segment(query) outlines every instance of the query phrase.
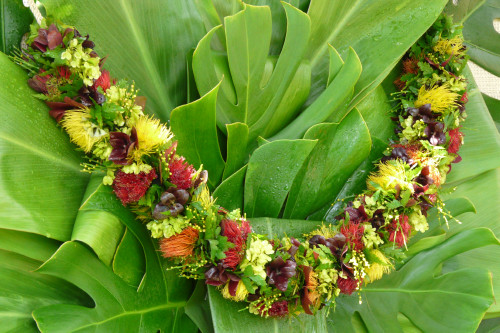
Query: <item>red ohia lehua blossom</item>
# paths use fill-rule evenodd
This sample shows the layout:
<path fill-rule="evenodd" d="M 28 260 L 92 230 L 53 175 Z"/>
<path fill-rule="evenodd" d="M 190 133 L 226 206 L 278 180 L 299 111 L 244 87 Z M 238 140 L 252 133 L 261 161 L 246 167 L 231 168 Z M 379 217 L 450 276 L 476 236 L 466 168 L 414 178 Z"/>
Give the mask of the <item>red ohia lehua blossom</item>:
<path fill-rule="evenodd" d="M 284 317 L 288 315 L 289 313 L 288 304 L 289 303 L 285 300 L 281 301 L 277 301 L 272 304 L 267 311 L 267 315 L 271 317 Z M 258 308 L 258 310 L 261 316 L 266 314 L 265 313 L 265 305 L 263 305 Z"/>
<path fill-rule="evenodd" d="M 389 240 L 396 243 L 400 247 L 404 246 L 408 239 L 408 236 L 411 230 L 411 226 L 408 222 L 408 216 L 404 215 L 399 215 L 399 221 L 395 220 L 394 219 L 390 225 L 389 224 L 387 229 L 390 234 Z"/>
<path fill-rule="evenodd" d="M 285 301 L 282 301 L 274 302 L 268 311 L 269 316 L 274 317 L 282 317 L 287 316 L 289 312 L 288 307 L 288 302 L 284 300 Z"/>
<path fill-rule="evenodd" d="M 340 229 L 341 232 L 346 238 L 347 243 L 355 250 L 358 251 L 362 251 L 364 247 L 364 243 L 363 243 L 362 239 L 364 232 L 364 227 L 361 225 L 357 223 L 349 222 L 349 224 L 347 225 L 342 226 L 341 231 Z"/>
<path fill-rule="evenodd" d="M 184 189 L 188 189 L 193 186 L 193 182 L 192 178 L 196 171 L 192 165 L 186 162 L 184 157 L 180 157 L 175 155 L 177 146 L 177 142 L 174 142 L 170 148 L 165 153 L 166 157 L 169 161 L 169 169 L 171 173 L 170 180 L 171 183 L 177 186 L 177 188 Z"/>
<path fill-rule="evenodd" d="M 156 173 L 153 168 L 149 173 L 141 172 L 138 174 L 127 174 L 120 170 L 115 174 L 115 178 L 113 184 L 113 190 L 124 206 L 129 203 L 136 202 L 142 198 L 150 186 L 151 182 L 157 177 Z"/>
<path fill-rule="evenodd" d="M 245 220 L 239 222 L 231 220 L 223 220 L 221 223 L 222 235 L 228 238 L 228 241 L 234 244 L 235 246 L 224 252 L 226 256 L 222 261 L 224 268 L 235 269 L 241 261 L 244 255 L 245 248 L 248 235 L 251 231 L 250 224 Z"/>
<path fill-rule="evenodd" d="M 101 69 L 101 74 L 99 78 L 94 82 L 93 87 L 95 89 L 97 89 L 99 87 L 101 87 L 105 93 L 110 87 L 111 85 L 111 80 L 109 71 L 108 71 L 104 69 L 102 71 Z"/>
<path fill-rule="evenodd" d="M 71 72 L 69 68 L 65 66 L 59 66 L 61 67 L 57 67 L 57 74 L 58 78 L 62 78 L 68 80 L 71 76 Z"/>
<path fill-rule="evenodd" d="M 360 282 L 357 280 L 350 278 L 351 277 L 343 278 L 339 277 L 337 280 L 337 285 L 340 290 L 341 293 L 345 294 L 350 295 L 355 291 L 358 286 Z"/>
<path fill-rule="evenodd" d="M 458 127 L 454 129 L 450 130 L 448 133 L 450 137 L 449 145 L 447 151 L 452 154 L 457 154 L 462 143 L 463 134 Z"/>

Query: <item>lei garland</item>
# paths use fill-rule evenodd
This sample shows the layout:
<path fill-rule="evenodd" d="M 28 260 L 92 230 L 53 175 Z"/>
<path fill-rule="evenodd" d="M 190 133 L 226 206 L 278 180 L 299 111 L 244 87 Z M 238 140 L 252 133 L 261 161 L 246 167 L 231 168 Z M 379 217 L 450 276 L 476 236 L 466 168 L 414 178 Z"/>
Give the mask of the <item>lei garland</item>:
<path fill-rule="evenodd" d="M 427 210 L 434 205 L 447 217 L 438 195 L 438 188 L 444 183 L 452 163 L 461 161 L 458 151 L 463 139 L 459 123 L 465 118 L 464 105 L 467 101 L 466 80 L 460 74 L 467 62 L 460 27 L 454 26 L 450 17 L 441 16 L 425 35 L 404 56 L 402 74 L 395 82 L 399 92 L 395 94 L 398 105 L 395 118 L 397 141 L 392 142 L 367 181 L 367 189 L 346 205 L 336 224 L 323 225 L 300 240 L 294 238 L 270 239 L 263 235 L 252 232 L 250 222 L 237 210 L 229 212 L 215 203 L 206 185 L 208 173 L 201 169 L 197 170 L 176 153 L 176 144 L 169 129 L 157 120 L 144 114 L 145 98 L 138 96 L 134 84 L 114 80 L 103 66 L 106 58 L 99 58 L 89 37 L 83 36 L 73 27 L 47 20 L 31 26 L 31 32 L 23 38 L 22 49 L 11 58 L 30 72 L 28 84 L 50 108 L 49 114 L 66 130 L 72 142 L 86 153 L 85 171 L 105 171 L 103 183 L 111 186 L 121 202 L 135 212 L 138 220 L 144 222 L 154 238 L 158 238 L 162 254 L 173 261 L 182 276 L 205 280 L 207 284 L 217 286 L 225 298 L 235 301 L 246 301 L 250 312 L 266 317 L 278 317 L 305 312 L 311 314 L 326 305 L 333 305 L 339 293 L 349 294 L 360 289 L 363 282 L 368 283 L 379 279 L 393 268 L 396 261 L 404 256 L 403 251 L 411 234 L 428 230 Z"/>

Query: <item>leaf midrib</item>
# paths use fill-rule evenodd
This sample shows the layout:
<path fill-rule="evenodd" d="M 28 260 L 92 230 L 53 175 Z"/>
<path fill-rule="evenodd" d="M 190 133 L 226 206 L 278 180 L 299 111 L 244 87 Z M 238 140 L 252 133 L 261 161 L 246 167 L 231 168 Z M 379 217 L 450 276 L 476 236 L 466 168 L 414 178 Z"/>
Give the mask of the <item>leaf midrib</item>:
<path fill-rule="evenodd" d="M 12 137 L 8 136 L 3 133 L 0 133 L 0 139 L 8 142 L 36 155 L 48 160 L 55 162 L 60 165 L 64 166 L 69 169 L 78 171 L 82 171 L 81 170 L 80 166 L 73 163 L 67 160 L 56 157 L 42 150 L 39 150 L 34 147 L 27 144 Z"/>
<path fill-rule="evenodd" d="M 85 329 L 91 327 L 98 326 L 122 317 L 134 315 L 142 315 L 149 312 L 153 312 L 173 308 L 179 308 L 185 306 L 186 302 L 169 302 L 171 303 L 160 305 L 161 306 L 152 307 L 140 310 L 132 311 L 126 311 L 101 321 L 79 327 L 69 332 L 77 332 Z M 36 318 L 34 315 L 35 320 L 36 322 Z"/>
<path fill-rule="evenodd" d="M 364 289 L 363 292 L 382 292 L 380 293 L 386 292 L 405 293 L 409 294 L 416 293 L 436 293 L 454 295 L 465 295 L 468 297 L 472 297 L 484 299 L 485 297 L 480 296 L 472 294 L 455 292 L 436 289 L 426 289 L 422 290 L 408 289 L 403 289 L 381 288 L 377 288 L 375 289 Z"/>

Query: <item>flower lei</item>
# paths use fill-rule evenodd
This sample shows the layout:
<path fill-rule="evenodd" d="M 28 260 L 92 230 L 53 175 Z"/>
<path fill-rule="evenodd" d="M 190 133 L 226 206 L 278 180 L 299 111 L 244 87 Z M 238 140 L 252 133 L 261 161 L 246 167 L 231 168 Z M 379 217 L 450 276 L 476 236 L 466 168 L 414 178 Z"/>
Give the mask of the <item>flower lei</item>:
<path fill-rule="evenodd" d="M 183 276 L 205 280 L 207 284 L 218 287 L 224 297 L 236 301 L 246 301 L 250 312 L 265 317 L 278 317 L 305 312 L 310 315 L 325 305 L 332 305 L 339 294 L 350 294 L 361 288 L 362 283 L 373 282 L 392 270 L 395 261 L 401 258 L 411 233 L 427 231 L 427 210 L 434 205 L 442 212 L 443 204 L 438 195 L 438 187 L 444 183 L 452 164 L 461 161 L 458 151 L 463 139 L 459 123 L 465 118 L 466 80 L 460 74 L 467 61 L 459 27 L 453 25 L 451 18 L 442 15 L 425 35 L 404 56 L 402 74 L 395 82 L 399 92 L 394 95 L 399 103 L 395 116 L 397 141 L 392 142 L 367 181 L 367 189 L 346 205 L 336 224 L 323 225 L 300 240 L 288 237 L 271 239 L 253 232 L 250 224 L 239 210 L 229 212 L 215 203 L 206 185 L 208 173 L 201 169 L 197 170 L 176 153 L 176 144 L 169 129 L 157 120 L 144 114 L 145 99 L 137 94 L 134 84 L 113 80 L 103 66 L 106 58 L 99 58 L 89 37 L 83 36 L 73 27 L 46 20 L 32 26 L 14 60 L 30 72 L 29 84 L 50 109 L 49 113 L 67 132 L 72 142 L 87 154 L 86 171 L 102 170 L 106 173 L 102 183 L 111 186 L 123 204 L 133 210 L 158 241 L 163 256 L 172 260 Z"/>

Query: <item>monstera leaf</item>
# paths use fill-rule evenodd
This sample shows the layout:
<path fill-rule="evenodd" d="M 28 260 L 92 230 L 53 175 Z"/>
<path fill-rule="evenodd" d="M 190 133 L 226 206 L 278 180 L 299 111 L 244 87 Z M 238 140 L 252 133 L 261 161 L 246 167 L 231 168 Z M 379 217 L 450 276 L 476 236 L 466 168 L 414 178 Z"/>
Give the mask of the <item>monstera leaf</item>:
<path fill-rule="evenodd" d="M 329 44 L 336 48 L 342 58 L 346 59 L 351 47 L 355 50 L 362 62 L 364 69 L 354 91 L 354 98 L 348 107 L 353 107 L 379 85 L 389 73 L 403 55 L 420 36 L 430 27 L 446 4 L 447 0 L 433 1 L 420 1 L 402 0 L 381 1 L 367 0 L 345 1 L 317 0 L 305 1 L 291 0 L 287 2 L 308 13 L 311 23 L 310 37 L 306 55 L 312 71 L 311 88 L 305 106 L 311 104 L 327 87 L 329 70 L 328 63 Z M 241 0 L 198 0 L 201 15 L 207 27 L 213 28 L 223 23 L 223 17 L 231 15 L 242 9 Z M 256 5 L 269 5 L 272 11 L 273 27 L 271 54 L 277 55 L 282 48 L 286 27 L 285 16 L 277 1 L 267 0 L 251 0 L 244 3 Z M 218 39 L 224 41 L 223 35 L 219 34 Z M 412 29 L 406 29 L 411 24 Z"/>
<path fill-rule="evenodd" d="M 500 19 L 500 4 L 494 0 L 488 0 L 465 20 L 464 25 L 463 33 L 467 43 L 468 49 L 468 53 L 474 62 L 493 74 L 500 77 L 500 34 L 495 29 L 493 22 L 496 19 Z"/>
<path fill-rule="evenodd" d="M 354 322 L 370 332 L 404 332 L 401 322 L 415 329 L 426 332 L 472 332 L 477 328 L 482 318 L 482 313 L 492 304 L 493 294 L 490 288 L 491 277 L 487 269 L 464 269 L 441 274 L 438 270 L 441 264 L 453 256 L 476 248 L 500 243 L 489 229 L 483 228 L 465 231 L 455 235 L 436 247 L 418 254 L 402 267 L 381 280 L 369 285 L 360 293 L 360 297 L 341 297 L 336 311 L 330 317 L 332 331 L 354 331 Z M 434 304 L 440 304 L 439 311 L 433 311 Z M 472 280 L 477 291 L 470 290 Z M 367 304 L 359 307 L 359 302 Z"/>
<path fill-rule="evenodd" d="M 142 1 L 140 6 L 131 1 L 108 2 L 96 1 L 43 0 L 47 11 L 91 36 L 114 76 L 134 80 L 148 100 L 149 111 L 166 121 L 172 109 L 195 96 L 194 87 L 203 98 L 171 112 L 171 125 L 179 140 L 179 150 L 192 163 L 209 168 L 214 195 L 227 208 L 245 208 L 257 232 L 295 236 L 314 229 L 335 200 L 362 190 L 373 161 L 379 158 L 391 135 L 389 84 L 380 85 L 402 56 L 437 17 L 447 1 L 372 1 L 289 0 L 286 4 L 268 0 L 237 1 L 215 0 Z M 109 188 L 100 186 L 99 174 L 90 178 L 80 171 L 81 156 L 49 118 L 44 105 L 30 97 L 24 72 L 0 54 L 1 161 L 0 184 L 0 254 L 1 258 L 0 330 L 16 330 L 171 331 L 233 331 L 336 331 L 420 329 L 424 331 L 473 330 L 492 301 L 491 282 L 485 269 L 492 270 L 494 290 L 499 292 L 498 249 L 495 238 L 485 230 L 466 230 L 487 225 L 498 234 L 499 137 L 478 91 L 471 85 L 465 146 L 460 151 L 465 160 L 450 173 L 450 188 L 460 185 L 451 198 L 468 197 L 477 208 L 477 216 L 467 212 L 459 217 L 463 224 L 450 223 L 452 237 L 429 233 L 412 254 L 413 258 L 391 275 L 365 288 L 360 306 L 357 296 L 340 298 L 335 313 L 285 320 L 265 320 L 241 310 L 243 305 L 224 300 L 216 290 L 209 288 L 210 311 L 202 287 L 198 287 L 189 301 L 194 285 L 178 278 L 175 271 L 167 271 L 144 227 L 115 199 Z M 491 305 L 489 317 L 500 312 L 497 304 Z M 191 64 L 188 52 L 198 44 Z M 346 147 L 343 132 L 353 137 Z M 327 167 L 338 159 L 344 162 L 331 169 Z M 339 178 L 338 184 L 321 180 Z M 314 188 L 306 186 L 309 181 L 318 184 Z M 442 276 L 435 268 L 443 264 Z M 336 216 L 333 208 L 326 218 Z M 190 91 L 185 86 L 191 76 Z M 257 6 L 270 4 L 270 9 Z"/>
<path fill-rule="evenodd" d="M 278 134 L 274 139 L 300 138 L 311 125 L 327 120 L 335 110 L 340 120 L 343 114 L 339 108 L 350 96 L 361 71 L 361 65 L 355 52 L 351 50 L 345 64 L 334 49 L 330 54 L 330 81 L 327 90 L 320 100 L 302 113 L 286 129 L 285 127 L 296 116 L 309 94 L 311 73 L 309 65 L 304 57 L 310 38 L 310 19 L 306 14 L 288 4 L 283 3 L 287 19 L 287 33 L 279 58 L 268 56 L 272 32 L 272 17 L 270 8 L 245 5 L 242 11 L 224 19 L 225 56 L 211 49 L 212 39 L 223 26 L 215 27 L 201 40 L 193 55 L 193 72 L 200 95 L 204 95 L 222 80 L 217 105 L 217 124 L 222 131 L 228 133 L 226 126 L 233 123 L 245 123 L 248 127 L 248 147 L 255 148 L 255 140 L 258 136 L 268 138 L 284 129 L 285 133 Z"/>
<path fill-rule="evenodd" d="M 144 226 L 137 222 L 133 214 L 119 202 L 109 186 L 100 185 L 86 199 L 79 211 L 104 211 L 112 214 L 118 218 L 138 240 L 145 259 L 145 272 L 139 288 L 131 286 L 125 282 L 83 245 L 74 241 L 64 243 L 50 259 L 39 268 L 38 272 L 63 279 L 74 284 L 91 296 L 96 305 L 93 308 L 63 304 L 37 308 L 33 314 L 39 328 L 43 331 L 56 332 L 85 330 L 102 331 L 117 330 L 121 331 L 188 332 L 197 330 L 196 326 L 185 316 L 183 308 L 190 294 L 190 281 L 178 279 L 175 271 L 165 271 L 161 264 L 161 259 L 152 239 Z"/>

